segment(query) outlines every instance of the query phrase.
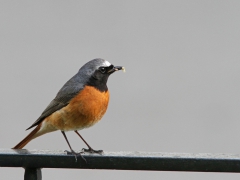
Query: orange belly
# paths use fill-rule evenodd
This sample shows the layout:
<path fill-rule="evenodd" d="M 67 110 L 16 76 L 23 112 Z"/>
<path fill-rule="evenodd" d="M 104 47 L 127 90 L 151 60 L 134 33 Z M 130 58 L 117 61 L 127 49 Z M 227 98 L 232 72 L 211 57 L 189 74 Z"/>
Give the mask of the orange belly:
<path fill-rule="evenodd" d="M 108 91 L 104 92 L 101 92 L 95 88 L 90 86 L 85 86 L 84 90 L 83 90 L 71 100 L 67 106 L 57 111 L 45 119 L 47 124 L 54 127 L 55 128 L 64 131 L 74 130 L 78 130 L 89 127 L 93 125 L 99 121 L 102 118 L 106 111 L 108 106 L 109 98 L 109 93 Z"/>

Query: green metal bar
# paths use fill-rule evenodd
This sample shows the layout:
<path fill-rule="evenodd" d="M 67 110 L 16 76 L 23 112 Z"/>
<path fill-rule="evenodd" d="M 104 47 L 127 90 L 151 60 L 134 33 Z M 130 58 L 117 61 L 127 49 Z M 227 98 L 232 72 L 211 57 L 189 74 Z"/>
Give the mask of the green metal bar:
<path fill-rule="evenodd" d="M 153 152 L 149 153 L 145 152 L 106 152 L 102 155 L 94 154 L 83 154 L 83 156 L 87 161 L 87 163 L 84 162 L 81 157 L 78 156 L 77 163 L 73 155 L 67 155 L 64 151 L 28 150 L 24 150 L 0 149 L 0 167 L 13 167 L 36 168 L 65 168 L 88 169 L 101 169 L 124 170 L 133 170 L 168 171 L 184 171 L 207 172 L 231 172 L 240 173 L 240 154 L 199 154 L 177 153 L 167 153 Z"/>
<path fill-rule="evenodd" d="M 39 168 L 25 168 L 24 180 L 42 180 L 41 169 Z"/>

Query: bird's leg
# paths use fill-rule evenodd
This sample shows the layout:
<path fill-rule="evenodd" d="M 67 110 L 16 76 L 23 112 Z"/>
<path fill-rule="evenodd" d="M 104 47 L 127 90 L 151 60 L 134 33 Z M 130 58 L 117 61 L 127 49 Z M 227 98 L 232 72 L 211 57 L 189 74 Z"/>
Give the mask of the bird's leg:
<path fill-rule="evenodd" d="M 67 151 L 67 154 L 71 154 L 75 156 L 75 159 L 77 163 L 77 156 L 80 155 L 83 160 L 87 163 L 86 159 L 81 155 L 81 151 L 80 153 L 76 153 L 72 148 L 68 140 L 64 131 L 61 131 L 65 139 L 66 140 L 69 147 L 71 151 L 72 152 L 65 150 L 66 153 Z"/>
<path fill-rule="evenodd" d="M 88 149 L 83 148 L 82 151 L 82 152 L 86 152 L 93 153 L 103 154 L 103 150 L 95 150 L 92 148 L 91 147 L 83 138 L 78 132 L 79 131 L 75 131 L 76 135 L 77 133 L 78 135 L 84 142 L 88 147 Z"/>

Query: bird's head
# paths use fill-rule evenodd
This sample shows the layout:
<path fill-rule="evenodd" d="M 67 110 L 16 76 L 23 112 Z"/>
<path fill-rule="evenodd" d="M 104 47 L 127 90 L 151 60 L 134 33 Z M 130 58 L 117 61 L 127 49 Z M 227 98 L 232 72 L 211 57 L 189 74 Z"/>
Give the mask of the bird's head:
<path fill-rule="evenodd" d="M 101 91 L 105 91 L 107 90 L 107 86 L 106 86 L 108 78 L 110 75 L 119 70 L 125 70 L 125 68 L 121 66 L 115 66 L 103 59 L 97 58 L 99 59 L 94 59 L 88 62 L 80 68 L 79 73 L 81 75 L 87 78 L 88 78 L 88 80 L 86 84 L 87 85 L 93 86 Z"/>

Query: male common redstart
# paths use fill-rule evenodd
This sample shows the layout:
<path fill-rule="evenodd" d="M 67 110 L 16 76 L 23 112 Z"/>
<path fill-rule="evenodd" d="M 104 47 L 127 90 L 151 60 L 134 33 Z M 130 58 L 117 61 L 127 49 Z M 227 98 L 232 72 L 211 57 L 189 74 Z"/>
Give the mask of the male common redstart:
<path fill-rule="evenodd" d="M 27 130 L 35 126 L 35 129 L 12 149 L 21 149 L 28 143 L 33 139 L 44 134 L 55 131 L 60 130 L 68 144 L 71 151 L 70 153 L 74 155 L 81 155 L 80 153 L 76 153 L 71 147 L 69 142 L 65 134 L 65 131 L 74 131 L 84 142 L 88 147 L 88 149 L 82 149 L 86 152 L 97 153 L 102 153 L 102 150 L 93 150 L 77 131 L 89 127 L 96 123 L 102 118 L 106 111 L 108 106 L 109 98 L 109 93 L 107 85 L 107 81 L 109 76 L 116 71 L 120 70 L 124 70 L 124 67 L 118 66 L 114 66 L 107 61 L 103 59 L 95 59 L 90 61 L 81 67 L 77 74 L 70 79 L 65 84 L 60 90 L 55 97 L 46 108 L 41 115 Z"/>

